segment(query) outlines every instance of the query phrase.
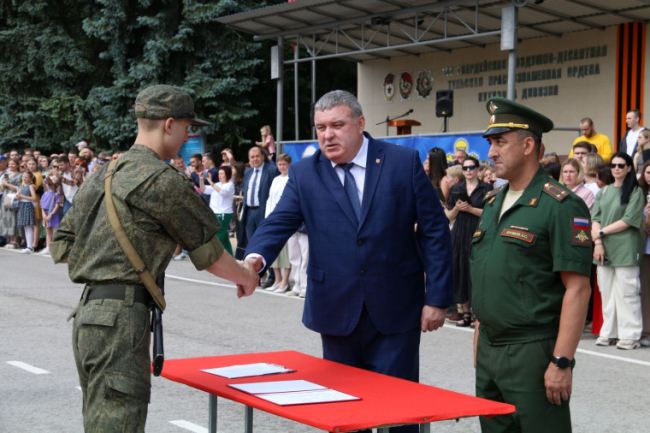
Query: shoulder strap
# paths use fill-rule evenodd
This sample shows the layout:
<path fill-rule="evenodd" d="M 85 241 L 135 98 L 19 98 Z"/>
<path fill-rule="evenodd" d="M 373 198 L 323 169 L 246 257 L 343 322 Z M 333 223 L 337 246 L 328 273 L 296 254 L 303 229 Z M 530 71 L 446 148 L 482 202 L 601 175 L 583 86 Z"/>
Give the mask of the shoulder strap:
<path fill-rule="evenodd" d="M 112 160 L 108 167 L 108 171 L 104 179 L 105 185 L 105 200 L 109 220 L 119 243 L 129 261 L 156 303 L 160 309 L 164 311 L 166 304 L 164 297 L 146 266 L 137 252 L 124 230 L 117 213 L 115 207 L 112 197 L 112 180 L 118 160 Z"/>

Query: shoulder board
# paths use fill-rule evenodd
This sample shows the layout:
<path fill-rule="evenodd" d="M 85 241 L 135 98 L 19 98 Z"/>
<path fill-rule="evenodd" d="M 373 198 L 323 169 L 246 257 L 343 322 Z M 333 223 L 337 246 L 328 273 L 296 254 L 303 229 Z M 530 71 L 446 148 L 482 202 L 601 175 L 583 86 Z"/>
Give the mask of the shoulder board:
<path fill-rule="evenodd" d="M 495 196 L 498 192 L 502 190 L 505 185 L 505 184 L 503 185 L 490 191 L 485 195 L 484 200 L 485 201 L 489 200 L 491 197 Z"/>
<path fill-rule="evenodd" d="M 564 189 L 560 186 L 554 184 L 550 182 L 545 183 L 543 188 L 543 192 L 549 195 L 559 202 L 563 201 L 564 199 L 568 197 L 569 193 Z"/>

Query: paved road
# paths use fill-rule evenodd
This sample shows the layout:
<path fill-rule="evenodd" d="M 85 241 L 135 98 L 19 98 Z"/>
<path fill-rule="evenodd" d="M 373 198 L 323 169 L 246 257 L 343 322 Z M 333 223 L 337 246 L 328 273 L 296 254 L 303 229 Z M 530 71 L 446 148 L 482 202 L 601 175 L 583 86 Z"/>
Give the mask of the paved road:
<path fill-rule="evenodd" d="M 81 287 L 69 282 L 66 266 L 54 266 L 48 256 L 25 256 L 0 248 L 0 432 L 82 432 L 81 399 L 71 348 L 71 322 L 64 321 L 80 297 Z M 167 359 L 238 353 L 295 350 L 320 357 L 320 341 L 318 335 L 304 328 L 300 321 L 304 300 L 260 292 L 249 298 L 237 300 L 234 286 L 205 272 L 196 272 L 190 262 L 171 262 L 166 283 L 168 307 L 165 317 L 165 346 Z M 592 336 L 584 336 L 577 357 L 572 405 L 574 432 L 643 432 L 648 430 L 648 391 L 650 367 L 650 350 L 621 351 L 611 347 L 596 347 Z M 423 336 L 421 348 L 421 381 L 427 384 L 473 395 L 472 332 L 448 326 L 441 330 Z M 154 378 L 147 428 L 148 432 L 205 432 L 207 427 L 207 394 L 161 378 Z M 255 410 L 255 429 L 257 433 L 304 433 L 318 430 Z M 219 399 L 219 432 L 243 432 L 243 406 Z M 477 418 L 435 423 L 433 432 L 479 432 Z M 44 374 L 24 369 L 29 366 L 44 370 Z"/>

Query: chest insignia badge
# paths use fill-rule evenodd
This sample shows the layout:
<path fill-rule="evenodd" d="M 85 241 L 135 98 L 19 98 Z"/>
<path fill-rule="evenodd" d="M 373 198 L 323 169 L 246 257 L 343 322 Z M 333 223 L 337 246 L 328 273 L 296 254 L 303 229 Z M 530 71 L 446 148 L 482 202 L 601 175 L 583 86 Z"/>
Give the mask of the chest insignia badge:
<path fill-rule="evenodd" d="M 528 205 L 531 206 L 535 206 L 536 204 L 538 199 L 537 198 L 533 198 L 529 201 Z"/>

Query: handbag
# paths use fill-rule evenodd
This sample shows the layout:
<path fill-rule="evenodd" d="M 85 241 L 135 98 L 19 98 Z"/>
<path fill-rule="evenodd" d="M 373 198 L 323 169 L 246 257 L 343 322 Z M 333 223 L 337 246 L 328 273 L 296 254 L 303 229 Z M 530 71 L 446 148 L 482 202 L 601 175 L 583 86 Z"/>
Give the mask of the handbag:
<path fill-rule="evenodd" d="M 3 195 L 3 207 L 9 209 L 11 209 L 13 205 L 13 202 L 17 194 L 15 193 L 9 193 L 5 192 Z"/>

